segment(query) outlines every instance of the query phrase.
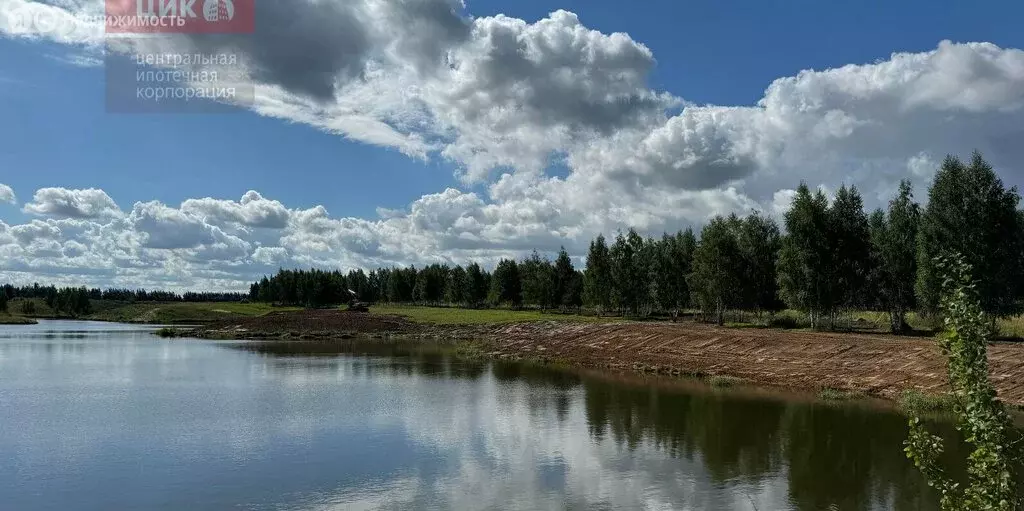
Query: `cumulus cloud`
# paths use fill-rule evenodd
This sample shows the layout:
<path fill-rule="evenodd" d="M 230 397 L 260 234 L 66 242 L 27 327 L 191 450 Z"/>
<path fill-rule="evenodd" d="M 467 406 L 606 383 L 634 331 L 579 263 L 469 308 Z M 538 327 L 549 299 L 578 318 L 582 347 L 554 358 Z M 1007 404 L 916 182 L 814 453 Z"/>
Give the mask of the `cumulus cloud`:
<path fill-rule="evenodd" d="M 282 229 L 287 225 L 290 215 L 289 211 L 280 201 L 264 199 L 258 192 L 249 190 L 238 202 L 208 198 L 198 199 L 189 199 L 182 203 L 181 210 L 194 216 L 201 217 L 206 221 L 214 225 L 229 224 L 239 224 L 244 226 L 277 229 Z"/>
<path fill-rule="evenodd" d="M 613 182 L 634 196 L 649 194 L 649 187 L 678 193 L 736 187 L 761 203 L 809 171 L 827 181 L 869 182 L 879 193 L 899 178 L 911 156 L 940 159 L 943 154 L 979 148 L 998 162 L 1019 162 L 1021 113 L 1024 104 L 1024 52 L 984 43 L 940 43 L 932 52 L 895 53 L 885 61 L 806 71 L 771 83 L 755 105 L 694 105 L 649 86 L 648 79 L 657 62 L 651 50 L 625 33 L 603 33 L 586 27 L 576 14 L 560 10 L 533 22 L 506 16 L 471 17 L 458 0 L 360 0 L 341 2 L 271 0 L 257 3 L 257 18 L 276 20 L 260 26 L 256 37 L 208 34 L 116 39 L 112 51 L 210 52 L 227 51 L 239 54 L 246 79 L 260 85 L 252 108 L 261 114 L 308 124 L 352 139 L 398 149 L 417 158 L 443 157 L 457 163 L 460 177 L 468 183 L 494 183 L 505 172 L 538 174 L 556 160 L 595 186 Z M 0 29 L 13 35 L 66 41 L 71 28 L 89 44 L 102 45 L 101 33 L 78 30 L 86 15 L 102 12 L 101 1 L 71 0 L 55 6 L 17 0 L 2 0 L 9 19 Z M 61 32 L 9 21 L 23 10 L 34 10 L 31 19 L 71 17 Z"/>
<path fill-rule="evenodd" d="M 380 211 L 378 218 L 333 217 L 323 206 L 297 210 L 251 190 L 238 200 L 206 197 L 185 200 L 178 207 L 141 201 L 125 216 L 102 190 L 40 189 L 24 211 L 45 218 L 0 231 L 0 260 L 29 268 L 48 267 L 41 254 L 55 252 L 66 267 L 102 269 L 124 279 L 150 275 L 181 283 L 194 274 L 205 282 L 239 284 L 264 268 L 294 265 L 342 267 L 476 260 L 485 263 L 537 249 L 550 252 L 562 245 L 580 256 L 591 236 L 633 226 L 649 234 L 702 224 L 715 215 L 756 210 L 780 217 L 800 179 L 833 190 L 843 183 L 859 186 L 870 208 L 889 201 L 899 180 L 909 178 L 921 191 L 944 156 L 981 149 L 1010 184 L 1022 184 L 1024 101 L 1024 51 L 983 43 L 940 42 L 932 51 L 893 54 L 886 59 L 781 77 L 769 84 L 759 102 L 745 105 L 697 105 L 648 84 L 657 60 L 651 50 L 628 34 L 596 32 L 574 14 L 563 10 L 533 21 L 504 16 L 471 17 L 457 0 L 354 0 L 350 2 L 273 0 L 257 3 L 258 17 L 274 17 L 255 37 L 196 35 L 117 39 L 111 51 L 233 51 L 242 58 L 247 79 L 259 85 L 252 109 L 260 114 L 305 124 L 358 141 L 393 148 L 418 159 L 448 159 L 456 164 L 463 186 L 411 198 L 407 208 Z M 0 32 L 22 37 L 80 43 L 73 48 L 101 46 L 101 34 L 83 16 L 103 12 L 96 0 L 70 0 L 49 6 L 22 0 L 0 0 Z M 60 16 L 72 30 L 46 31 L 11 14 L 34 8 L 34 18 Z M 568 171 L 557 177 L 545 173 L 553 162 Z"/>
<path fill-rule="evenodd" d="M 123 214 L 111 197 L 102 190 L 93 188 L 85 189 L 71 189 L 56 187 L 54 188 L 43 188 L 36 191 L 31 202 L 25 204 L 23 208 L 26 213 L 53 218 L 66 218 L 89 219 L 117 217 Z"/>
<path fill-rule="evenodd" d="M 16 196 L 12 188 L 5 184 L 0 183 L 0 202 L 4 202 L 12 204 L 16 204 L 17 202 Z"/>

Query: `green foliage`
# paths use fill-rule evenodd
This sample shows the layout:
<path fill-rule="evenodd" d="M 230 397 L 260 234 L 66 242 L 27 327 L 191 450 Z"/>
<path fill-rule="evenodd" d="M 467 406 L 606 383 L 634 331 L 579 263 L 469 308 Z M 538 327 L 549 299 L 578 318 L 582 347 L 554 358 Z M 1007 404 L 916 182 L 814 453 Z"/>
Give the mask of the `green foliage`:
<path fill-rule="evenodd" d="M 785 223 L 787 234 L 782 240 L 778 261 L 778 281 L 780 295 L 789 307 L 809 313 L 812 327 L 818 327 L 822 316 L 831 313 L 831 257 L 827 241 L 829 220 L 827 199 L 822 192 L 812 195 L 806 184 L 801 183 L 794 198 L 791 208 L 785 215 Z"/>
<path fill-rule="evenodd" d="M 785 216 L 787 234 L 782 241 L 778 261 L 778 280 L 781 297 L 789 307 L 809 313 L 812 328 L 822 327 L 826 318 L 832 328 L 839 310 L 867 304 L 870 264 L 870 242 L 868 220 L 863 210 L 862 200 L 856 188 L 840 187 L 831 206 L 821 189 L 813 195 L 805 184 L 801 183 L 791 208 Z"/>
<path fill-rule="evenodd" d="M 867 305 L 867 278 L 870 267 L 870 242 L 868 218 L 865 214 L 861 197 L 856 188 L 841 186 L 828 212 L 829 224 L 826 236 L 828 243 L 830 267 L 834 277 L 830 294 L 831 306 L 850 308 Z"/>
<path fill-rule="evenodd" d="M 953 255 L 934 262 L 934 268 L 943 277 L 940 307 L 944 317 L 945 333 L 938 341 L 948 357 L 948 371 L 958 428 L 974 449 L 967 459 L 968 483 L 962 487 L 947 476 L 939 462 L 943 449 L 941 438 L 928 432 L 920 418 L 915 415 L 909 422 L 909 436 L 905 443 L 905 453 L 921 471 L 930 485 L 940 492 L 942 509 L 947 510 L 1013 510 L 1023 505 L 1016 490 L 1015 472 L 1020 459 L 1019 436 L 1004 405 L 997 399 L 995 388 L 989 380 L 986 343 L 991 333 L 990 324 L 986 319 L 976 281 L 971 276 L 972 268 L 961 255 Z"/>
<path fill-rule="evenodd" d="M 157 330 L 155 334 L 163 338 L 172 338 L 176 337 L 180 334 L 177 329 L 169 327 L 164 327 Z"/>
<path fill-rule="evenodd" d="M 910 389 L 905 391 L 901 394 L 899 402 L 901 407 L 905 410 L 912 413 L 933 412 L 952 410 L 954 403 L 952 396 L 948 394 L 933 395 L 923 393 L 915 389 Z"/>
<path fill-rule="evenodd" d="M 445 293 L 445 285 L 448 279 L 449 267 L 445 265 L 436 264 L 432 264 L 417 273 L 413 291 L 414 299 L 420 303 L 440 304 L 444 297 Z"/>
<path fill-rule="evenodd" d="M 742 220 L 731 219 L 731 223 L 736 232 L 738 247 L 742 261 L 740 300 L 741 307 L 748 310 L 765 311 L 777 311 L 783 307 L 778 297 L 777 278 L 777 262 L 781 241 L 778 226 L 773 220 L 759 215 L 756 212 Z"/>
<path fill-rule="evenodd" d="M 582 290 L 581 286 L 577 281 L 578 276 L 568 253 L 562 246 L 555 262 L 553 272 L 553 305 L 563 308 L 567 308 L 577 306 L 581 301 L 579 297 Z"/>
<path fill-rule="evenodd" d="M 753 213 L 744 220 L 733 215 L 726 219 L 717 216 L 704 229 L 693 253 L 692 268 L 688 283 L 694 303 L 706 313 L 713 312 L 718 323 L 723 325 L 725 309 L 733 308 L 761 311 L 779 310 L 776 285 L 776 260 L 780 243 L 778 227 L 772 220 Z"/>
<path fill-rule="evenodd" d="M 657 290 L 657 301 L 662 310 L 670 312 L 674 318 L 678 316 L 680 310 L 690 306 L 690 293 L 687 277 L 692 271 L 692 264 L 693 254 L 696 249 L 696 239 L 691 228 L 673 235 L 665 234 L 657 248 L 657 256 L 655 274 L 658 283 Z"/>
<path fill-rule="evenodd" d="M 646 265 L 644 240 L 635 230 L 630 229 L 626 236 L 619 234 L 609 250 L 611 265 L 612 288 L 613 298 L 620 309 L 637 316 L 649 295 L 650 284 L 648 277 L 648 269 Z"/>
<path fill-rule="evenodd" d="M 8 298 L 5 291 L 0 288 L 0 312 L 6 313 L 8 310 Z"/>
<path fill-rule="evenodd" d="M 535 250 L 529 258 L 519 263 L 518 268 L 522 284 L 522 298 L 525 303 L 537 304 L 543 309 L 551 308 L 556 303 L 556 280 L 555 269 L 549 260 L 541 258 Z"/>
<path fill-rule="evenodd" d="M 737 220 L 734 216 L 727 220 L 721 217 L 714 218 L 703 229 L 694 254 L 689 284 L 695 301 L 705 312 L 713 312 L 719 325 L 724 324 L 724 314 L 727 309 L 737 304 L 741 296 L 739 291 L 743 269 L 743 263 L 734 226 Z"/>
<path fill-rule="evenodd" d="M 1020 311 L 1020 297 L 1024 282 L 1024 269 L 1021 255 L 1024 251 L 1024 222 L 1021 214 L 1017 209 L 1020 198 L 1015 188 L 1007 190 L 992 168 L 976 151 L 969 165 L 952 156 L 948 156 L 943 163 L 929 192 L 929 202 L 922 216 L 919 237 L 917 289 L 919 304 L 927 310 L 936 311 L 940 304 L 941 279 L 935 263 L 937 257 L 957 253 L 973 268 L 977 277 L 976 289 L 984 312 L 997 317 L 1005 317 Z"/>
<path fill-rule="evenodd" d="M 909 181 L 901 181 L 899 195 L 889 203 L 888 215 L 881 210 L 874 211 L 870 221 L 871 259 L 873 270 L 870 277 L 878 305 L 890 313 L 890 330 L 894 333 L 901 333 L 911 330 L 906 320 L 906 313 L 913 308 L 915 303 L 914 288 L 917 274 L 916 243 L 920 221 L 920 208 L 914 201 Z"/>
<path fill-rule="evenodd" d="M 305 270 L 282 270 L 270 278 L 265 277 L 257 285 L 250 288 L 250 294 L 256 293 L 256 301 L 308 307 L 316 307 L 339 304 L 348 302 L 351 298 L 348 291 L 350 287 L 345 275 L 338 271 L 325 271 L 317 269 Z"/>
<path fill-rule="evenodd" d="M 445 301 L 451 304 L 462 305 L 470 301 L 470 295 L 469 282 L 466 270 L 459 266 L 455 266 L 448 274 L 445 286 Z"/>
<path fill-rule="evenodd" d="M 517 308 L 522 305 L 523 298 L 522 293 L 522 284 L 518 266 L 514 260 L 510 259 L 502 259 L 498 264 L 493 273 L 491 291 L 491 302 L 497 304 L 507 304 Z"/>
<path fill-rule="evenodd" d="M 25 315 L 34 315 L 36 312 L 36 307 L 35 303 L 31 300 L 24 300 L 21 305 L 21 313 Z"/>
<path fill-rule="evenodd" d="M 731 387 L 742 382 L 740 378 L 722 375 L 714 375 L 708 378 L 708 384 L 713 387 L 720 388 L 724 388 Z"/>
<path fill-rule="evenodd" d="M 612 308 L 612 281 L 611 262 L 609 250 L 603 235 L 599 235 L 590 243 L 584 275 L 584 303 L 596 308 L 599 314 Z"/>
<path fill-rule="evenodd" d="M 474 262 L 466 267 L 467 278 L 466 299 L 471 306 L 478 307 L 486 300 L 490 283 L 490 278 L 488 274 L 482 270 L 480 266 Z"/>

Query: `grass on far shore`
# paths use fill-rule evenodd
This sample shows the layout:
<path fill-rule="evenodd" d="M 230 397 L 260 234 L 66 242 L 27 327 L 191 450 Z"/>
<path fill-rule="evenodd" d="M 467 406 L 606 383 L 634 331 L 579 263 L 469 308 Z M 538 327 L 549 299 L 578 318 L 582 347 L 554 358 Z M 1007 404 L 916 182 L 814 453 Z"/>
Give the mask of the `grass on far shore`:
<path fill-rule="evenodd" d="M 599 322 L 621 320 L 621 318 L 612 318 L 573 314 L 565 314 L 554 311 L 544 312 L 537 310 L 477 309 L 452 308 L 385 304 L 370 306 L 371 313 L 403 316 L 412 321 L 421 323 L 445 325 L 465 325 L 500 324 L 524 322 L 549 321 Z"/>
<path fill-rule="evenodd" d="M 126 304 L 91 314 L 82 319 L 135 323 L 181 324 L 206 323 L 224 319 L 261 316 L 273 311 L 300 310 L 294 307 L 274 307 L 269 304 L 261 303 L 215 302 L 144 302 Z"/>
<path fill-rule="evenodd" d="M 29 318 L 22 316 L 13 315 L 6 313 L 0 313 L 0 325 L 29 325 L 38 323 L 35 319 Z"/>

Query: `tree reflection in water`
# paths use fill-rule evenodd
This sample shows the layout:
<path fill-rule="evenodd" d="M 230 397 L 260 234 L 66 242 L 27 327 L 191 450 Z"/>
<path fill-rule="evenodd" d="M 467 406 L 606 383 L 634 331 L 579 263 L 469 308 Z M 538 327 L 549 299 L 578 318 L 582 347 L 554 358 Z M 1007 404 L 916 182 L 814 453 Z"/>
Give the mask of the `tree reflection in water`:
<path fill-rule="evenodd" d="M 602 376 L 528 364 L 461 360 L 448 348 L 421 343 L 355 340 L 350 342 L 241 343 L 234 346 L 279 360 L 291 357 L 336 357 L 340 354 L 364 358 L 368 363 L 356 365 L 360 376 L 420 376 L 466 380 L 492 379 L 500 386 L 529 388 L 525 395 L 531 418 L 551 417 L 564 424 L 575 406 L 582 406 L 589 435 L 597 443 L 610 442 L 630 451 L 649 445 L 670 456 L 701 464 L 713 482 L 724 485 L 741 483 L 755 486 L 781 477 L 787 482 L 789 506 L 803 510 L 842 509 L 937 509 L 937 499 L 902 453 L 906 435 L 905 418 L 893 409 L 854 403 L 824 403 L 809 399 L 796 400 L 781 396 L 753 396 L 731 390 L 692 385 L 685 387 L 613 380 Z M 957 438 L 953 425 L 939 420 L 933 428 L 948 438 Z M 963 446 L 951 441 L 947 459 L 963 459 Z"/>

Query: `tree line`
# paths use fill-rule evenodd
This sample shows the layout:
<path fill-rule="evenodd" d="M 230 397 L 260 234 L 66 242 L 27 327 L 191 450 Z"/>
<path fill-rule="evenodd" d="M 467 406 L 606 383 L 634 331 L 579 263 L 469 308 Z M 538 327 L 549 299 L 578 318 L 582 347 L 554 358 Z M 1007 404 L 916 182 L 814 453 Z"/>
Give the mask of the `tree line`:
<path fill-rule="evenodd" d="M 583 271 L 577 270 L 563 247 L 554 262 L 535 253 L 523 260 L 502 259 L 490 273 L 474 262 L 466 266 L 434 264 L 418 269 L 414 266 L 340 272 L 283 270 L 252 285 L 249 297 L 254 300 L 306 306 L 332 305 L 350 300 L 349 289 L 365 301 L 477 307 L 496 306 L 572 309 L 585 305 L 600 314 L 613 313 L 636 316 L 658 313 L 676 317 L 682 310 L 698 309 L 703 317 L 722 323 L 727 310 L 770 312 L 788 308 L 806 313 L 814 328 L 834 328 L 838 315 L 847 310 L 872 310 L 888 312 L 892 332 L 907 331 L 906 313 L 916 310 L 929 315 L 937 310 L 941 285 L 933 261 L 946 254 L 960 253 L 976 273 L 983 310 L 992 318 L 1019 314 L 1024 296 L 1024 213 L 1018 208 L 1020 197 L 1015 188 L 1007 188 L 977 151 L 967 163 L 949 155 L 935 176 L 925 207 L 915 202 L 910 182 L 903 181 L 886 208 L 867 214 L 857 187 L 840 187 L 832 198 L 801 183 L 781 227 L 771 218 L 759 215 L 715 217 L 696 235 L 691 229 L 646 239 L 632 229 L 609 240 L 600 234 L 590 244 Z"/>
<path fill-rule="evenodd" d="M 236 302 L 249 299 L 247 294 L 235 292 L 190 292 L 178 293 L 166 291 L 148 291 L 144 289 L 105 289 L 81 287 L 60 287 L 35 283 L 30 286 L 15 286 L 7 283 L 0 288 L 0 312 L 8 312 L 8 301 L 15 298 L 28 299 L 40 299 L 56 313 L 76 316 L 89 315 L 93 311 L 92 300 L 107 300 L 125 302 L 220 302 L 231 301 Z M 22 314 L 36 314 L 35 303 L 27 301 L 22 303 Z"/>
<path fill-rule="evenodd" d="M 279 270 L 277 274 L 264 277 L 250 286 L 249 298 L 254 301 L 312 307 L 330 306 L 349 301 L 354 295 L 363 301 L 477 307 L 502 305 L 511 307 L 536 306 L 545 309 L 560 309 L 579 308 L 583 303 L 583 274 L 575 269 L 567 252 L 563 248 L 554 263 L 535 252 L 523 261 L 504 259 L 499 262 L 493 272 L 488 272 L 475 262 L 466 266 L 434 264 L 418 269 L 414 266 L 375 269 L 366 274 L 361 268 L 347 272 L 318 270 Z"/>
<path fill-rule="evenodd" d="M 27 298 L 53 299 L 63 290 L 67 293 L 72 289 L 77 290 L 91 300 L 106 300 L 130 302 L 236 302 L 248 299 L 248 294 L 239 292 L 196 292 L 190 291 L 179 293 L 168 291 L 156 290 L 117 288 L 101 289 L 97 288 L 75 287 L 59 288 L 53 285 L 41 285 L 36 283 L 30 286 L 16 286 L 9 284 L 3 285 L 0 289 L 0 299 Z"/>

